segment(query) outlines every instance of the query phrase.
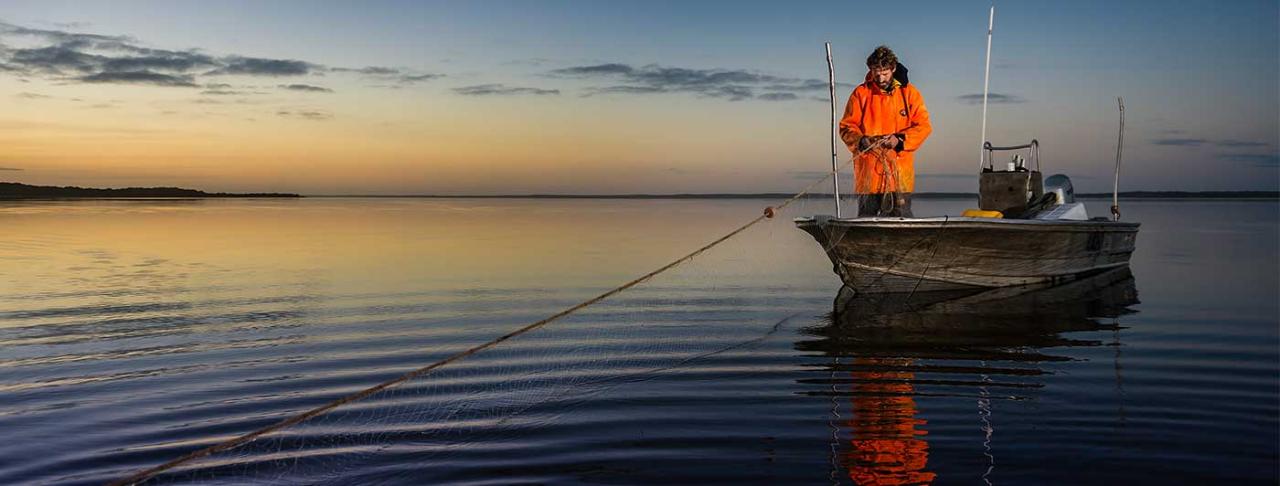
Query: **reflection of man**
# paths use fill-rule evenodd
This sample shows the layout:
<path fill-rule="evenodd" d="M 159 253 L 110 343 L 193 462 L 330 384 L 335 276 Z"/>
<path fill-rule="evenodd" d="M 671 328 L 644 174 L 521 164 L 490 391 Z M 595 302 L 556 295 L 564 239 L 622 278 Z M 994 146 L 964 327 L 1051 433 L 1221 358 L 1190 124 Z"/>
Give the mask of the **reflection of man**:
<path fill-rule="evenodd" d="M 912 360 L 904 358 L 861 357 L 855 360 L 854 365 L 863 371 L 853 371 L 852 409 L 853 415 L 849 423 L 852 429 L 851 450 L 846 456 L 848 474 L 856 485 L 889 485 L 928 484 L 936 478 L 936 474 L 925 470 L 928 459 L 928 443 L 921 437 L 928 433 L 915 427 L 925 425 L 925 420 L 916 417 L 917 411 L 914 399 L 913 372 L 891 370 L 911 367 Z M 890 371 L 872 371 L 886 368 Z"/>
<path fill-rule="evenodd" d="M 859 216 L 891 216 L 912 217 L 910 196 L 914 189 L 913 155 L 932 131 L 927 109 L 921 94 L 908 80 L 906 67 L 899 63 L 894 53 L 886 46 L 878 46 L 867 59 L 868 73 L 864 83 L 855 88 L 848 101 L 843 119 L 839 123 L 840 136 L 855 155 L 865 149 L 871 148 L 855 161 L 855 191 L 858 195 Z"/>

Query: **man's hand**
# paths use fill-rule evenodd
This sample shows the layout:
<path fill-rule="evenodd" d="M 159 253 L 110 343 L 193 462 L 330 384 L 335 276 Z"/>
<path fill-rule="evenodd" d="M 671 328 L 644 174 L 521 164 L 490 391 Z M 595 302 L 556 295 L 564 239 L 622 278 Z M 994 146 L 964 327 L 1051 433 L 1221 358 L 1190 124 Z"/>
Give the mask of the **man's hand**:
<path fill-rule="evenodd" d="M 848 146 L 858 146 L 862 136 L 860 133 L 850 130 L 846 130 L 842 129 L 840 132 L 841 140 Z"/>
<path fill-rule="evenodd" d="M 859 151 L 864 151 L 866 150 L 875 144 L 878 137 L 870 137 L 864 136 L 859 139 L 857 145 Z"/>
<path fill-rule="evenodd" d="M 899 137 L 896 135 L 882 135 L 880 136 L 875 136 L 863 137 L 859 140 L 858 145 L 859 151 L 866 150 L 871 147 L 894 149 L 900 141 Z"/>

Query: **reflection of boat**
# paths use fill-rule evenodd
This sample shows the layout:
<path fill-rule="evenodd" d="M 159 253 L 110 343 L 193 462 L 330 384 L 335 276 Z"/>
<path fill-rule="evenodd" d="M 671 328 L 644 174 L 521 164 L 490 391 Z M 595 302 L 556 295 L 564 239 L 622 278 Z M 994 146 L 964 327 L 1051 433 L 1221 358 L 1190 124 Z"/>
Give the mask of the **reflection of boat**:
<path fill-rule="evenodd" d="M 815 388 L 805 394 L 846 400 L 851 417 L 839 412 L 840 404 L 834 401 L 838 457 L 836 463 L 855 484 L 919 484 L 932 482 L 936 474 L 928 470 L 929 449 L 927 423 L 918 414 L 917 400 L 958 397 L 977 400 L 980 429 L 986 432 L 985 447 L 993 435 L 991 400 L 1030 398 L 1046 373 L 1036 363 L 1064 361 L 1068 358 L 1046 353 L 1047 348 L 1101 345 L 1101 341 L 1063 337 L 1060 333 L 1115 330 L 1120 327 L 1105 320 L 1134 312 L 1127 307 L 1138 303 L 1134 280 L 1127 266 L 1063 284 L 966 291 L 917 292 L 912 294 L 873 294 L 842 291 L 826 324 L 802 330 L 813 339 L 796 343 L 797 350 L 820 353 L 824 358 L 811 377 L 798 381 Z M 977 453 L 991 454 L 987 448 Z"/>
<path fill-rule="evenodd" d="M 934 333 L 946 331 L 991 333 L 1006 330 L 1025 335 L 1042 328 L 1054 333 L 1081 330 L 1096 330 L 1095 317 L 1116 317 L 1131 312 L 1127 307 L 1137 303 L 1136 290 L 1132 274 L 1127 265 L 1058 284 L 1039 284 L 989 289 L 936 291 L 899 294 L 860 294 L 847 287 L 843 287 L 835 300 L 832 317 L 840 328 L 892 327 L 896 335 L 917 328 Z"/>

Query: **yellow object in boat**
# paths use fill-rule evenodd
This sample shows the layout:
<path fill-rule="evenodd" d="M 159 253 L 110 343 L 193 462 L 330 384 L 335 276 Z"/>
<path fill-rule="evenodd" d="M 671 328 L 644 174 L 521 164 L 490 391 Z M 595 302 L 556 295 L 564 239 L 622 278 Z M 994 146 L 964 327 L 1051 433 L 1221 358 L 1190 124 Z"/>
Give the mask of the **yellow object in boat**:
<path fill-rule="evenodd" d="M 988 218 L 1003 219 L 1003 214 L 999 211 L 991 211 L 975 209 L 966 209 L 962 214 L 963 217 Z"/>

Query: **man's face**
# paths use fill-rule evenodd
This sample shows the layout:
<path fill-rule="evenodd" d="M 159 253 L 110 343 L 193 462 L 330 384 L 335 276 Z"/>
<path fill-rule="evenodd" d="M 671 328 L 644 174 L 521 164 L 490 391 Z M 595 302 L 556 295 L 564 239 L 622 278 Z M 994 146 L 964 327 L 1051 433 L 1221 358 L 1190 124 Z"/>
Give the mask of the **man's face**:
<path fill-rule="evenodd" d="M 872 79 L 883 89 L 888 87 L 892 81 L 892 79 L 895 69 L 892 67 L 877 67 L 875 68 L 871 68 Z"/>

